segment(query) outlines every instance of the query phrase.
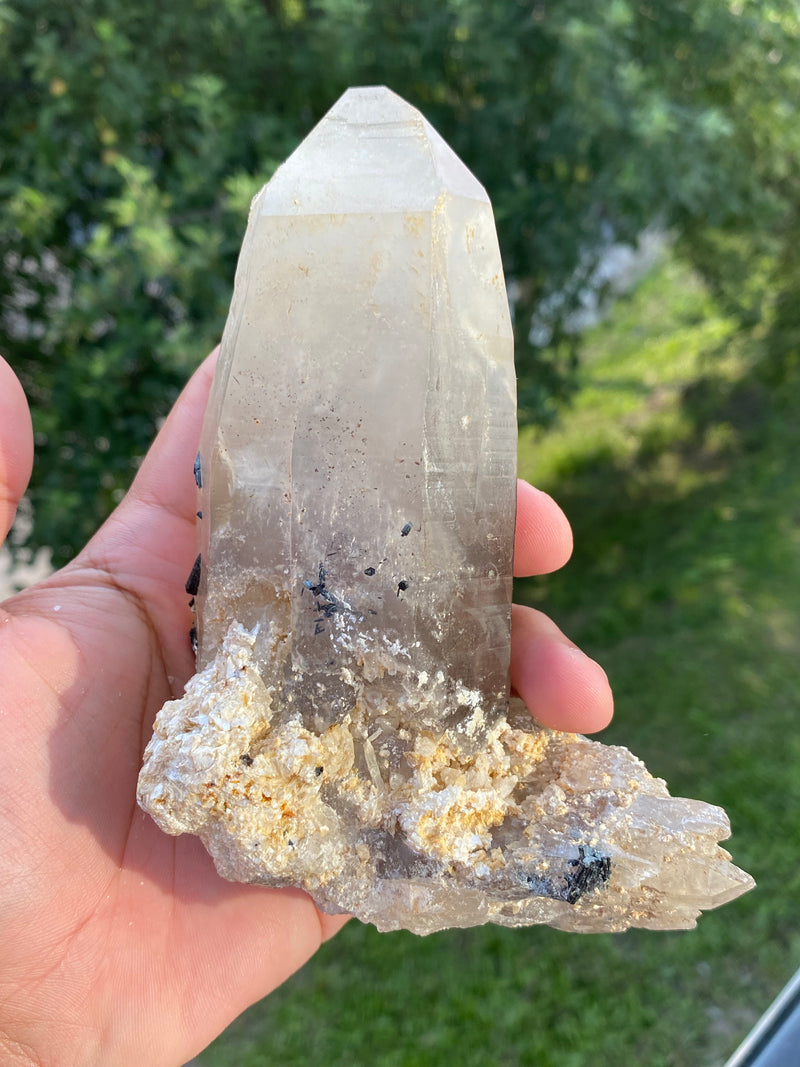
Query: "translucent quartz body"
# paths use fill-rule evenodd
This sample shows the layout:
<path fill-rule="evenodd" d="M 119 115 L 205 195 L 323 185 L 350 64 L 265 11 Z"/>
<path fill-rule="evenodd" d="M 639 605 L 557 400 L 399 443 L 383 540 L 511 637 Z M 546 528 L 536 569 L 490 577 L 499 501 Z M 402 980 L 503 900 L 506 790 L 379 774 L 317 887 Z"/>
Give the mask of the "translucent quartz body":
<path fill-rule="evenodd" d="M 479 688 L 490 719 L 505 708 L 508 684 L 510 583 L 515 499 L 516 415 L 512 333 L 491 209 L 486 193 L 423 119 L 389 91 L 351 90 L 255 199 L 238 271 L 235 296 L 203 432 L 203 556 L 210 561 L 200 588 L 199 668 L 210 662 L 232 618 L 249 628 L 260 625 L 256 654 L 267 683 L 280 686 L 284 701 L 301 688 L 300 714 L 309 725 L 334 721 L 350 706 L 351 686 L 341 678 L 343 638 L 376 655 L 396 641 L 419 649 L 414 662 L 436 664 L 464 688 Z M 276 656 L 272 632 L 286 632 Z"/>
<path fill-rule="evenodd" d="M 509 631 L 515 496 L 516 424 L 512 334 L 491 208 L 484 190 L 420 114 L 384 88 L 348 91 L 254 200 L 202 438 L 197 473 L 201 486 L 197 672 L 182 700 L 168 703 L 159 715 L 140 781 L 140 802 L 169 833 L 199 833 L 224 877 L 266 884 L 303 886 L 325 910 L 348 910 L 386 930 L 404 926 L 420 932 L 492 921 L 513 925 L 544 921 L 573 931 L 692 925 L 699 911 L 737 895 L 753 883 L 716 843 L 730 832 L 724 811 L 699 802 L 674 800 L 628 751 L 538 729 L 522 709 L 508 706 Z"/>

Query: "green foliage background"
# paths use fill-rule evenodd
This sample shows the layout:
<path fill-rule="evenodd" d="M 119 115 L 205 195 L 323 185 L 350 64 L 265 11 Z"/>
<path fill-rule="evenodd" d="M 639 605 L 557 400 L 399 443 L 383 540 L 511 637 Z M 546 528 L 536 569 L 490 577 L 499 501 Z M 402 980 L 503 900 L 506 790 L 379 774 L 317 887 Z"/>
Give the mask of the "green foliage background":
<path fill-rule="evenodd" d="M 524 416 L 542 422 L 574 384 L 575 341 L 558 328 L 546 351 L 528 344 L 526 323 L 536 302 L 554 290 L 574 296 L 593 265 L 603 231 L 631 239 L 653 220 L 668 229 L 721 298 L 751 327 L 764 321 L 765 303 L 778 305 L 772 373 L 779 378 L 795 357 L 799 323 L 791 295 L 797 273 L 798 133 L 793 117 L 800 81 L 800 20 L 794 0 L 469 0 L 95 0 L 70 5 L 48 0 L 0 0 L 0 347 L 20 375 L 33 404 L 38 458 L 30 493 L 36 520 L 29 544 L 51 546 L 57 563 L 70 557 L 120 497 L 181 382 L 221 333 L 249 199 L 302 136 L 349 84 L 386 83 L 420 107 L 486 184 L 495 205 L 507 274 L 517 282 L 518 355 Z"/>
<path fill-rule="evenodd" d="M 797 562 L 798 424 L 791 402 L 800 356 L 800 11 L 795 0 L 175 0 L 0 1 L 0 347 L 22 379 L 33 406 L 38 455 L 30 494 L 36 520 L 28 545 L 52 547 L 56 563 L 69 559 L 118 500 L 186 376 L 220 336 L 250 198 L 348 84 L 386 83 L 422 109 L 486 185 L 495 206 L 507 274 L 516 281 L 522 472 L 558 495 L 575 525 L 577 553 L 566 573 L 525 584 L 518 594 L 547 611 L 609 669 L 620 712 L 610 737 L 629 745 L 678 792 L 724 804 L 733 818 L 735 858 L 757 877 L 757 891 L 702 920 L 696 933 L 574 939 L 545 929 L 449 931 L 422 941 L 351 925 L 281 990 L 243 1017 L 202 1058 L 208 1064 L 438 1064 L 443 1062 L 554 1065 L 632 1062 L 657 1067 L 721 1064 L 797 964 L 797 709 L 800 595 Z M 630 240 L 654 222 L 673 236 L 673 257 L 584 342 L 584 362 L 561 322 L 546 350 L 529 344 L 526 325 L 536 304 L 554 292 L 576 300 L 608 232 Z M 569 396 L 573 406 L 556 431 L 539 432 Z"/>

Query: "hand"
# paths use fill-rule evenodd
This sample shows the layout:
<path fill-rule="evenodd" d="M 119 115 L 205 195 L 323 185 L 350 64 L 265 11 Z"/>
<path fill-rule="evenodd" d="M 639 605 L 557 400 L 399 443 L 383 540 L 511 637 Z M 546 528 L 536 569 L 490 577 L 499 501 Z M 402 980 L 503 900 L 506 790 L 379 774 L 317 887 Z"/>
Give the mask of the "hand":
<path fill-rule="evenodd" d="M 167 838 L 135 805 L 136 780 L 154 715 L 164 702 L 179 695 L 193 669 L 183 585 L 194 555 L 195 490 L 191 470 L 214 365 L 211 358 L 195 373 L 159 434 L 125 500 L 69 566 L 0 605 L 0 1058 L 4 1064 L 137 1065 L 176 1067 L 206 1046 L 234 1017 L 293 973 L 347 920 L 322 914 L 302 891 L 270 890 L 224 882 L 196 837 Z M 611 693 L 603 671 L 576 649 L 545 616 L 528 608 L 514 608 L 512 682 L 538 719 L 553 727 L 590 731 L 604 726 L 611 717 Z M 8 365 L 0 358 L 0 536 L 6 535 L 31 472 L 32 430 L 24 395 Z M 518 574 L 543 573 L 561 566 L 572 552 L 568 521 L 550 497 L 520 482 L 516 562 Z"/>

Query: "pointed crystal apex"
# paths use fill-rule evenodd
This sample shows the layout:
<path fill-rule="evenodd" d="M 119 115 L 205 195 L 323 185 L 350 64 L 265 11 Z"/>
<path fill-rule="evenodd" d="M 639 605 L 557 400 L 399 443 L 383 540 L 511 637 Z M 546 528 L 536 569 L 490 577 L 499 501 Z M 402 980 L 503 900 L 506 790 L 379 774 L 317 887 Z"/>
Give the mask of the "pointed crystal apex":
<path fill-rule="evenodd" d="M 377 127 L 401 124 L 411 128 L 421 128 L 429 125 L 419 111 L 387 87 L 383 86 L 360 86 L 347 89 L 326 114 L 324 121 L 336 121 L 359 127 Z"/>
<path fill-rule="evenodd" d="M 431 211 L 442 196 L 462 197 L 490 204 L 483 186 L 421 114 L 386 87 L 350 88 L 309 134 L 284 164 L 278 169 L 260 199 L 258 210 L 264 214 L 307 215 Z"/>

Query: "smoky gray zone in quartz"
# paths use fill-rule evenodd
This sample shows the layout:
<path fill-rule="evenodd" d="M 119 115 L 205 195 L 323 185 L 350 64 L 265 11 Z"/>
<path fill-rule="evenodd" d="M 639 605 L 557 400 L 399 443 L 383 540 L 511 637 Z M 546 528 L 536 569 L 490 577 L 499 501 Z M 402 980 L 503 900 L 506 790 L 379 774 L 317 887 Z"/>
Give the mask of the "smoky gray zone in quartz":
<path fill-rule="evenodd" d="M 491 209 L 484 190 L 419 113 L 384 88 L 347 92 L 254 200 L 194 472 L 199 492 L 200 553 L 186 586 L 196 609 L 198 667 L 181 700 L 169 702 L 158 715 L 140 779 L 139 801 L 167 833 L 198 833 L 225 878 L 306 889 L 326 911 L 349 911 L 383 929 L 431 930 L 493 921 L 511 926 L 542 922 L 573 931 L 692 926 L 700 910 L 734 898 L 753 883 L 717 844 L 730 833 L 725 812 L 697 801 L 675 800 L 629 751 L 540 729 L 508 694 L 511 581 L 515 509 L 516 409 L 511 326 Z"/>

